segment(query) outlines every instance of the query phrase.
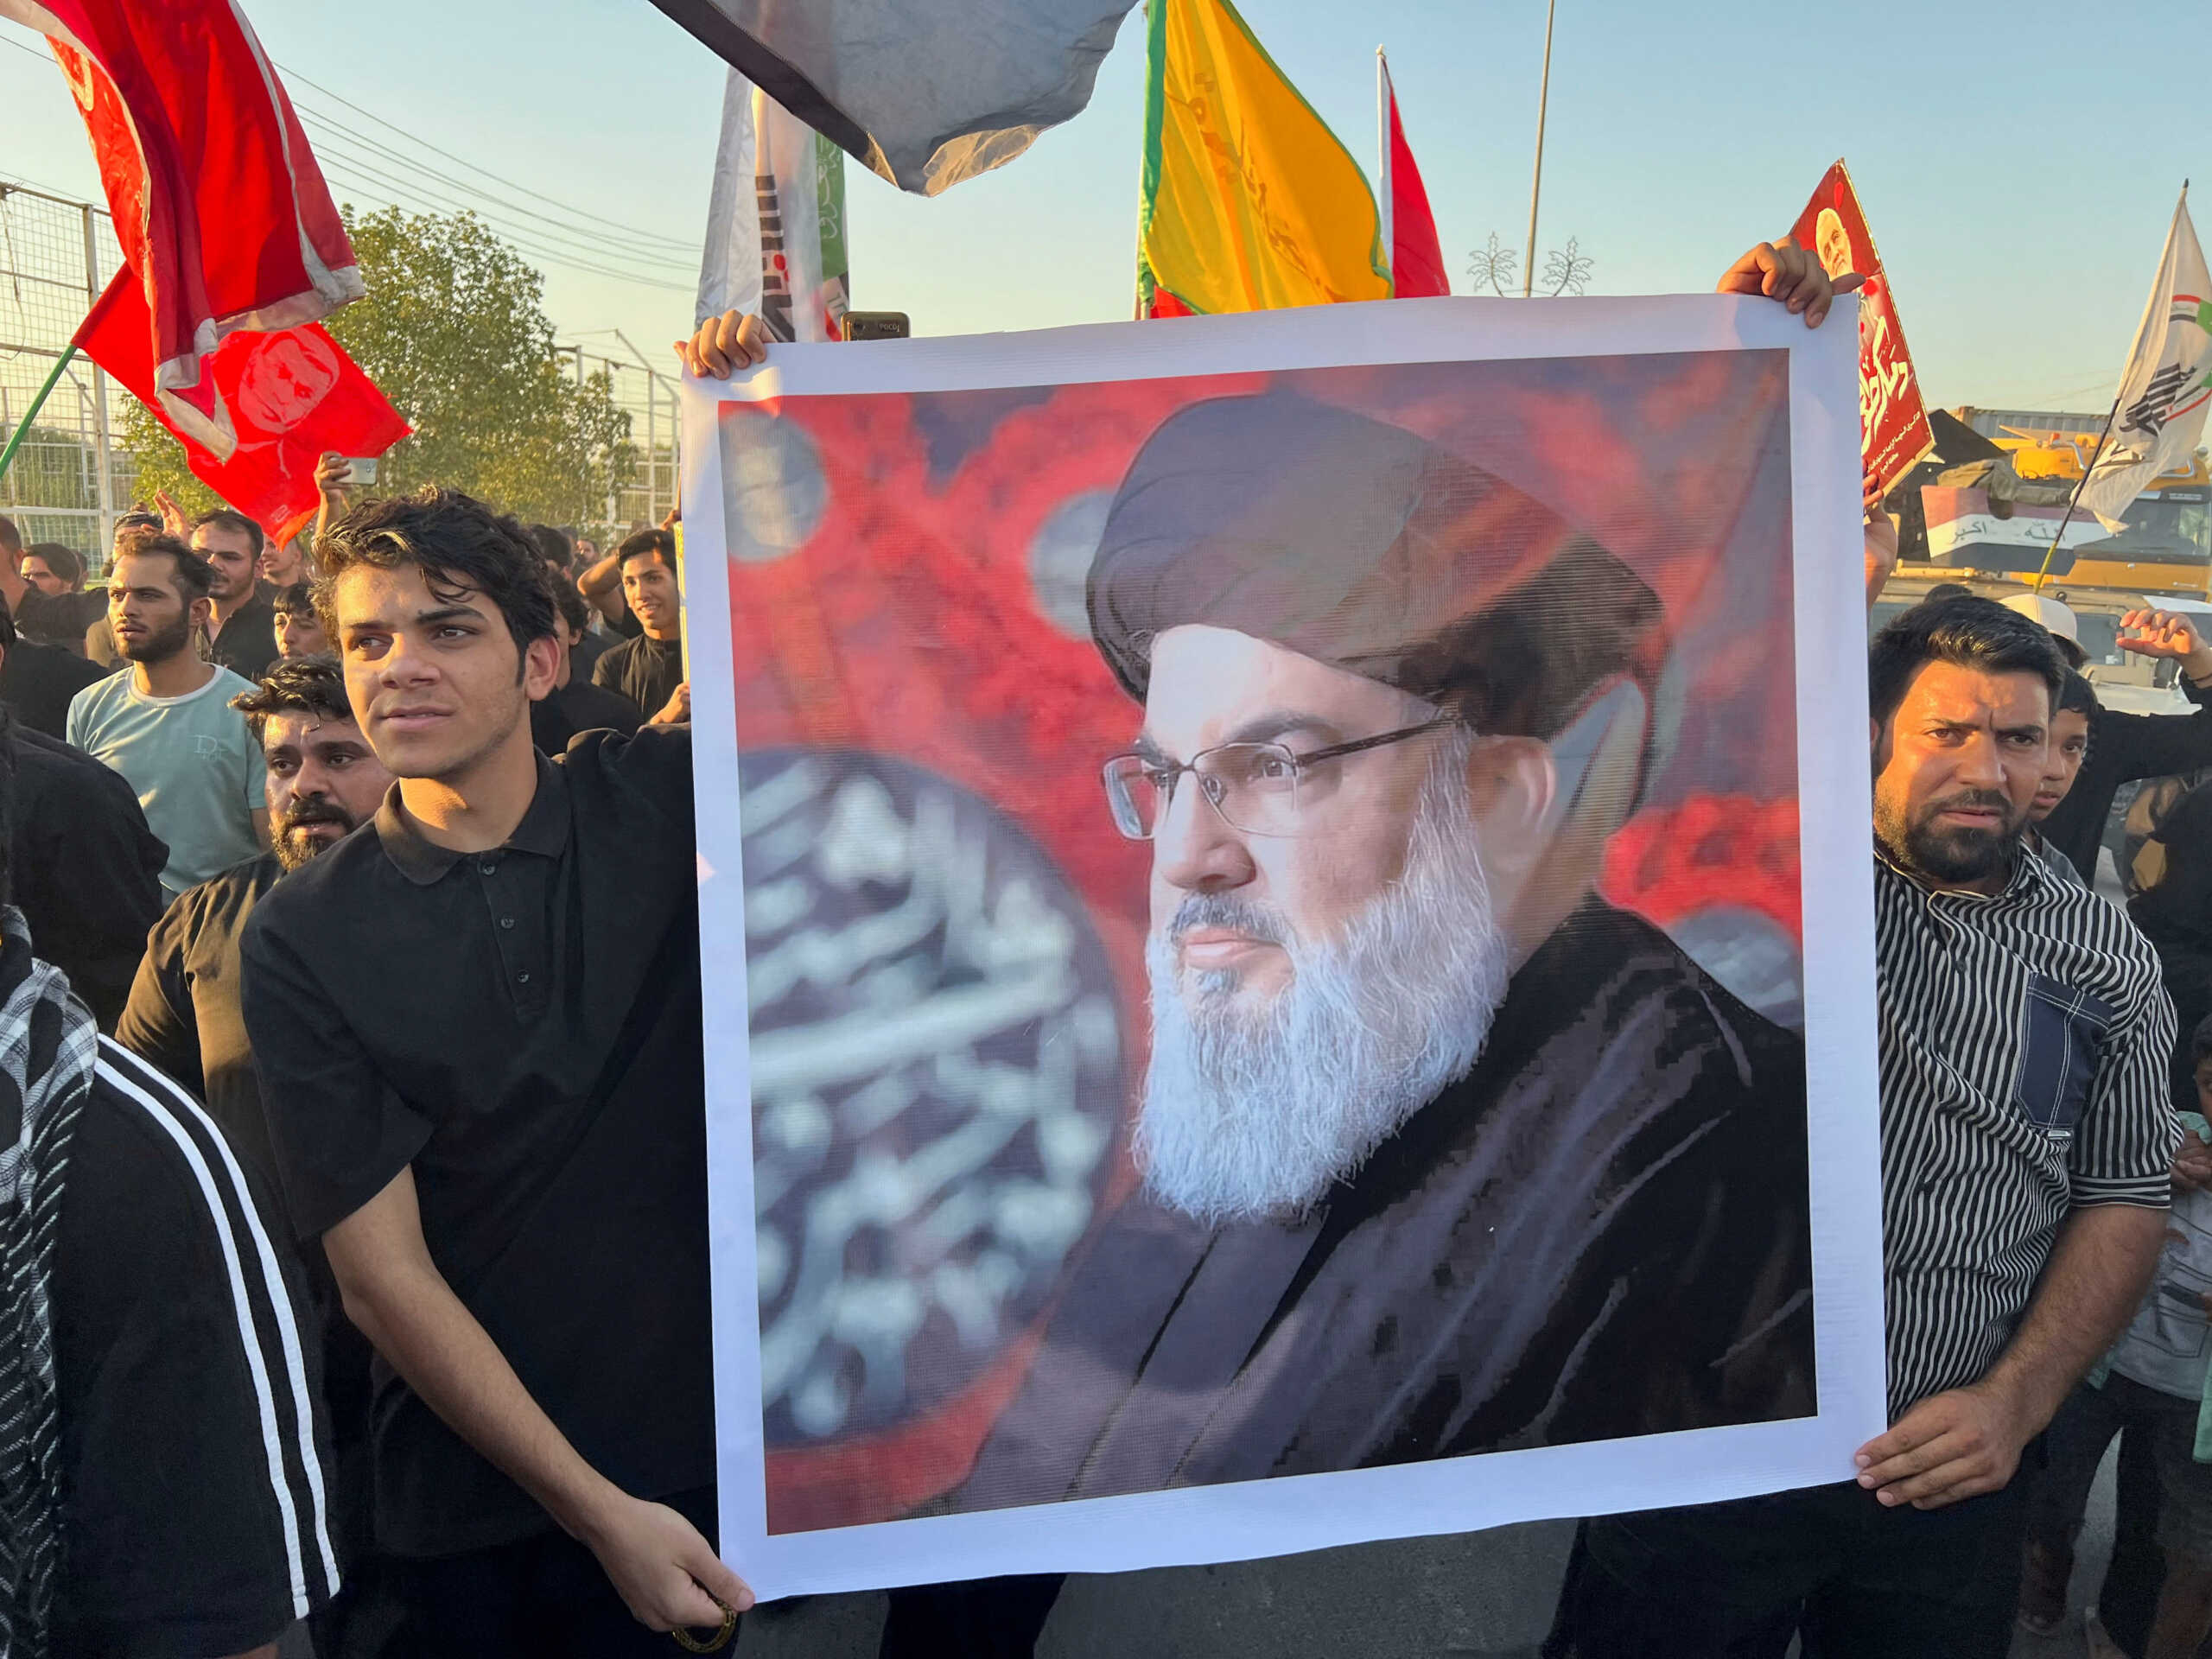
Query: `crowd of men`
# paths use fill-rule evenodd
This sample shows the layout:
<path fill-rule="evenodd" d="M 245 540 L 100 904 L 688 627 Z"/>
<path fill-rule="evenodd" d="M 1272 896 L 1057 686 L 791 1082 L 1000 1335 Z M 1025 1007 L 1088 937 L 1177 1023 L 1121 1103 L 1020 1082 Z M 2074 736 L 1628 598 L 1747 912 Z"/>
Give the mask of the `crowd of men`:
<path fill-rule="evenodd" d="M 751 1592 L 716 1554 L 694 811 L 675 542 L 664 526 L 601 550 L 442 489 L 349 504 L 332 470 L 316 532 L 280 546 L 236 512 L 131 514 L 97 588 L 75 554 L 0 522 L 0 1107 L 16 1176 L 0 1185 L 0 1629 L 10 1654 L 193 1655 L 618 1655 L 727 1644 Z M 2099 707 L 2063 615 L 1957 594 L 1932 597 L 1876 636 L 1870 657 L 1890 1428 L 1859 1451 L 1855 1480 L 1724 1504 L 1592 1520 L 1580 1528 L 1547 1652 L 1556 1659 L 1737 1655 L 2002 1656 L 2016 1624 L 2054 1626 L 2097 1457 L 2123 1438 L 2123 1548 L 2107 1587 L 2109 1637 L 2133 1659 L 2182 1659 L 2212 1627 L 2212 1408 L 2203 1357 L 2176 1359 L 2171 1296 L 2145 1293 L 2183 1205 L 2212 1183 L 2212 796 L 2173 805 L 2131 915 L 2092 891 L 2100 830 L 2125 781 L 2212 765 L 2212 648 L 2177 614 L 2126 618 L 2123 647 L 2174 662 L 2200 712 L 2138 726 Z M 1033 1578 L 898 1592 L 883 1640 L 890 1656 L 1029 1653 L 1058 1587 Z M 1721 281 L 1821 323 L 1838 282 L 1788 243 L 1755 247 Z M 681 348 L 693 372 L 727 375 L 766 356 L 759 322 L 732 314 Z M 1896 549 L 1878 513 L 1867 525 L 1870 599 Z"/>

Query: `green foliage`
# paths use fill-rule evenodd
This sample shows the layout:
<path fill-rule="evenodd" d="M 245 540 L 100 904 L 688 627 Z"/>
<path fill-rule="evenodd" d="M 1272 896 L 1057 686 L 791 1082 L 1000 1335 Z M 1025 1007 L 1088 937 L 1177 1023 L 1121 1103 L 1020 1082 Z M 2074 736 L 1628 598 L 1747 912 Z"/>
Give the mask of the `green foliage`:
<path fill-rule="evenodd" d="M 121 449 L 134 458 L 137 468 L 132 503 L 118 502 L 118 506 L 152 507 L 157 491 L 166 491 L 193 517 L 223 505 L 219 498 L 189 472 L 182 448 L 143 404 L 118 388 L 110 407 L 121 414 L 114 440 Z"/>
<path fill-rule="evenodd" d="M 325 325 L 416 430 L 380 462 L 377 493 L 397 493 L 432 482 L 466 491 L 526 520 L 590 524 L 606 517 L 607 496 L 630 480 L 639 464 L 627 413 L 615 405 L 605 371 L 577 383 L 554 353 L 554 326 L 542 308 L 542 276 L 473 214 L 411 215 L 391 207 L 361 214 L 348 206 L 343 212 L 368 296 L 330 316 Z M 123 426 L 122 442 L 138 460 L 141 493 L 167 486 L 189 510 L 213 500 L 185 468 L 181 449 L 144 410 L 133 406 Z"/>

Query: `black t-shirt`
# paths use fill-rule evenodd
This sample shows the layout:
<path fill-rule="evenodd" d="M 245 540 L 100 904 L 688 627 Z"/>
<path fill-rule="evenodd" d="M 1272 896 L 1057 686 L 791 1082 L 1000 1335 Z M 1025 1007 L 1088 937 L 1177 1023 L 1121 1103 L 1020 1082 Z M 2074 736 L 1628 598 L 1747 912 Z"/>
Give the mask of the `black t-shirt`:
<path fill-rule="evenodd" d="M 21 723 L 57 739 L 65 738 L 68 705 L 77 692 L 111 671 L 54 645 L 36 643 L 21 637 L 5 650 L 4 661 L 0 661 L 0 701 L 9 704 Z"/>
<path fill-rule="evenodd" d="M 2095 707 L 2091 713 L 2083 762 L 2068 794 L 2039 827 L 2044 840 L 2067 855 L 2088 884 L 2096 880 L 2098 850 L 2119 786 L 2132 780 L 2185 773 L 2212 764 L 2212 692 L 2194 684 L 2183 674 L 2177 684 L 2195 708 L 2190 715 L 2140 715 Z"/>
<path fill-rule="evenodd" d="M 681 640 L 660 641 L 641 635 L 608 651 L 593 668 L 593 683 L 626 696 L 649 719 L 665 706 L 683 678 Z"/>
<path fill-rule="evenodd" d="M 537 1402 L 588 1462 L 631 1494 L 655 1498 L 710 1484 L 713 1476 L 700 995 L 689 728 L 652 727 L 631 738 L 592 732 L 540 768 L 534 802 L 505 847 L 465 856 L 435 847 L 411 829 L 391 795 L 370 831 L 351 836 L 268 892 L 243 935 L 245 1010 L 289 1209 L 301 1232 L 318 1235 L 357 1210 L 411 1166 L 431 1258 Z M 374 1430 L 378 1538 L 404 1555 L 445 1555 L 525 1537 L 552 1524 L 535 1502 L 449 1430 L 401 1381 L 378 1364 Z"/>
<path fill-rule="evenodd" d="M 13 614 L 19 634 L 41 643 L 60 646 L 73 654 L 81 653 L 86 630 L 106 614 L 109 594 L 105 587 L 49 595 L 33 586 L 28 588 Z"/>
<path fill-rule="evenodd" d="M 120 774 L 63 742 L 18 725 L 9 735 L 16 774 L 11 805 L 10 872 L 14 901 L 25 915 L 38 956 L 62 970 L 105 1030 L 112 1027 L 124 1004 L 150 926 L 162 911 L 160 873 L 168 860 L 168 848 L 150 831 L 135 792 Z"/>
<path fill-rule="evenodd" d="M 240 938 L 253 909 L 283 873 L 274 854 L 262 854 L 182 893 L 152 926 L 114 1035 L 124 1046 L 196 1094 L 243 1160 L 270 1194 L 278 1192 L 278 1177 L 240 1001 Z M 323 1325 L 322 1370 L 327 1420 L 339 1466 L 330 1502 L 340 1520 L 340 1556 L 369 1545 L 372 1535 L 366 1460 L 372 1349 L 345 1314 L 321 1246 L 310 1240 L 299 1248 L 310 1298 Z"/>
<path fill-rule="evenodd" d="M 601 633 L 587 631 L 569 650 L 571 683 L 590 683 L 592 671 L 601 657 L 617 642 Z"/>
<path fill-rule="evenodd" d="M 63 1569 L 56 1611 L 56 1654 L 178 1656 L 238 1653 L 261 1645 L 330 1598 L 338 1579 L 327 1498 L 327 1447 L 317 1420 L 316 1332 L 276 1211 L 205 1116 L 174 1084 L 110 1041 L 104 1041 L 94 1085 L 76 1123 L 63 1190 L 53 1286 L 61 1465 Z"/>
<path fill-rule="evenodd" d="M 224 622 L 211 641 L 210 659 L 255 682 L 261 680 L 278 655 L 274 628 L 274 607 L 267 587 L 258 583 L 253 594 Z"/>
<path fill-rule="evenodd" d="M 272 1187 L 277 1176 L 238 991 L 239 938 L 257 902 L 283 874 L 276 855 L 264 852 L 181 893 L 151 926 L 116 1033 L 119 1042 L 199 1095 L 226 1135 Z"/>
<path fill-rule="evenodd" d="M 639 707 L 620 693 L 573 678 L 532 705 L 531 716 L 532 741 L 540 752 L 550 755 L 561 753 L 574 736 L 586 730 L 607 729 L 626 735 L 635 732 L 644 721 Z"/>

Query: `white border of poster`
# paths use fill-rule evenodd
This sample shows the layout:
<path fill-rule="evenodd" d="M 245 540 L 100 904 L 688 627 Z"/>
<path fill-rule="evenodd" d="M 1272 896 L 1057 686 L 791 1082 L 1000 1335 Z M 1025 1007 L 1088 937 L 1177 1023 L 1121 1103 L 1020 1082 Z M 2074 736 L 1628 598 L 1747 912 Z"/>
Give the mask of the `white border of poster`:
<path fill-rule="evenodd" d="M 747 1007 L 737 751 L 717 409 L 721 404 L 819 395 L 966 390 L 1382 364 L 1781 348 L 1789 351 L 1796 661 L 1818 1416 L 779 1535 L 766 1531 L 747 1022 L 710 1014 L 704 1031 L 721 1553 L 765 1599 L 1038 1571 L 1107 1572 L 1243 1560 L 1358 1542 L 1732 1497 L 1852 1478 L 1853 1451 L 1886 1426 L 1868 772 L 1859 472 L 1856 302 L 1844 299 L 1818 331 L 1770 301 L 1705 296 L 1524 302 L 1484 299 L 1395 301 L 1224 317 L 1090 326 L 1026 334 L 772 347 L 766 365 L 728 382 L 685 381 L 683 391 L 686 628 L 694 715 L 704 1007 L 712 1011 Z"/>

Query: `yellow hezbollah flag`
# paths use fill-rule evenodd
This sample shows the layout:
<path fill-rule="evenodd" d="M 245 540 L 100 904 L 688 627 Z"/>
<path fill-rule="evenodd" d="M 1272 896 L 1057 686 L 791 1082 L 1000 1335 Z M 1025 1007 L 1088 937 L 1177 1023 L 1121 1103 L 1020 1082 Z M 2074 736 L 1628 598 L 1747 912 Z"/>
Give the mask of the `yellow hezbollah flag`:
<path fill-rule="evenodd" d="M 1151 0 L 1139 283 L 1141 315 L 1214 314 L 1391 296 L 1377 208 L 1363 170 L 1268 55 L 1229 0 Z"/>

